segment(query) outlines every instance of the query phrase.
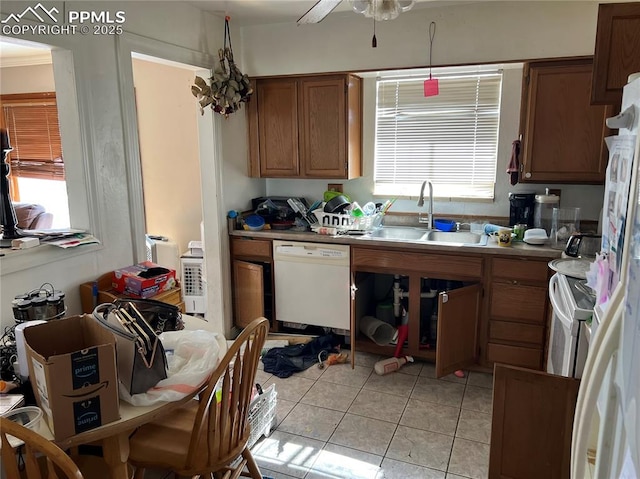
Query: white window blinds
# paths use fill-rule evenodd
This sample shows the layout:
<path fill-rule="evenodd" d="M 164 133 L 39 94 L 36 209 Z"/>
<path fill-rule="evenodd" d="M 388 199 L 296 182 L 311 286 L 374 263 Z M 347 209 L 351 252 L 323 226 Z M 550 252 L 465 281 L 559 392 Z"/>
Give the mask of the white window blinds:
<path fill-rule="evenodd" d="M 378 78 L 377 85 L 376 133 L 375 160 L 375 193 L 381 195 L 398 195 L 417 196 L 422 180 L 430 180 L 434 186 L 434 195 L 439 197 L 472 198 L 493 198 L 496 175 L 497 148 L 502 72 L 460 73 L 448 75 L 438 75 L 439 95 L 424 97 L 424 78 Z"/>

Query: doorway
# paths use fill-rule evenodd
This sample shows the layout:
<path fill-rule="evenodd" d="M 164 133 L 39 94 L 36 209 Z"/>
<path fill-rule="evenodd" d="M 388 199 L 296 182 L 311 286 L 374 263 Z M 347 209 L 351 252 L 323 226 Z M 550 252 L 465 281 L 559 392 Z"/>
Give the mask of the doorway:
<path fill-rule="evenodd" d="M 225 232 L 226 219 L 220 200 L 221 188 L 222 155 L 219 138 L 220 123 L 210 110 L 200 116 L 196 99 L 191 96 L 191 103 L 185 103 L 185 108 L 193 109 L 196 119 L 197 142 L 199 167 L 191 181 L 199 184 L 200 191 L 197 205 L 188 205 L 196 212 L 199 208 L 203 232 L 188 240 L 202 238 L 205 254 L 203 269 L 206 273 L 206 318 L 214 330 L 224 333 L 230 326 L 230 293 L 224 285 L 230 284 L 230 274 L 228 270 L 228 247 Z M 134 84 L 132 57 L 160 60 L 180 69 L 194 69 L 191 80 L 197 75 L 207 78 L 214 63 L 214 57 L 203 53 L 186 49 L 137 35 L 125 33 L 116 39 L 117 44 L 125 143 L 127 155 L 127 172 L 130 219 L 133 244 L 133 258 L 138 262 L 146 259 L 145 236 L 147 232 L 146 206 L 143 175 L 136 104 L 137 88 Z M 172 171 L 168 177 L 162 179 L 168 192 L 163 198 L 163 202 L 172 201 L 171 186 Z M 181 151 L 170 151 L 173 166 L 180 166 Z M 169 93 L 163 92 L 155 100 L 160 106 Z M 171 133 L 171 128 L 165 128 L 161 134 L 168 137 Z M 190 83 L 181 86 L 190 94 Z"/>
<path fill-rule="evenodd" d="M 200 224 L 202 220 L 202 204 L 197 116 L 199 112 L 190 88 L 199 67 L 170 62 L 159 58 L 133 53 L 132 62 L 138 130 L 146 233 L 165 237 L 177 245 L 177 254 L 187 252 L 189 241 L 201 239 Z M 174 267 L 179 263 L 176 257 L 176 263 L 162 266 Z"/>

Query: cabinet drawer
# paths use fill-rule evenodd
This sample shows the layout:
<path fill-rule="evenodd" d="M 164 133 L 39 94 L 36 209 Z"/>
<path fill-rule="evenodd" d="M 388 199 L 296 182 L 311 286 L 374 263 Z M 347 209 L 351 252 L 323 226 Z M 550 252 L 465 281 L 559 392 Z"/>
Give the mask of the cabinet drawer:
<path fill-rule="evenodd" d="M 231 242 L 232 252 L 233 256 L 238 257 L 244 257 L 264 260 L 268 262 L 272 260 L 272 248 L 271 241 L 265 240 L 260 240 L 237 238 L 233 238 Z"/>
<path fill-rule="evenodd" d="M 478 278 L 482 276 L 482 258 L 475 257 L 452 256 L 441 254 L 431 254 L 407 252 L 400 252 L 363 248 L 352 248 L 352 267 L 357 270 L 368 271 L 390 271 L 394 272 L 403 271 L 416 272 L 436 278 L 445 279 Z"/>
<path fill-rule="evenodd" d="M 547 289 L 542 287 L 507 284 L 493 282 L 491 292 L 491 298 L 490 315 L 492 319 L 502 319 L 510 321 L 534 323 L 544 325 L 546 314 L 546 309 Z"/>
<path fill-rule="evenodd" d="M 544 327 L 540 325 L 502 321 L 495 321 L 491 320 L 489 326 L 489 336 L 490 340 L 507 341 L 511 341 L 521 343 L 529 343 L 541 348 L 544 346 Z"/>
<path fill-rule="evenodd" d="M 492 362 L 524 367 L 534 369 L 541 369 L 543 356 L 543 353 L 541 349 L 521 347 L 511 346 L 493 343 L 488 343 L 487 350 L 487 359 Z"/>
<path fill-rule="evenodd" d="M 548 272 L 548 262 L 543 262 L 524 259 L 510 259 L 494 258 L 492 262 L 492 278 L 499 280 L 515 280 L 541 282 L 546 283 Z"/>

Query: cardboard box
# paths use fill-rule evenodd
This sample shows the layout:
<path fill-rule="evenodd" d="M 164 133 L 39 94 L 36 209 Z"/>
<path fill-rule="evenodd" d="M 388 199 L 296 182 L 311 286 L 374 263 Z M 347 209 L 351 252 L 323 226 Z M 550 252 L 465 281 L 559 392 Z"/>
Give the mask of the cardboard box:
<path fill-rule="evenodd" d="M 112 285 L 116 291 L 138 298 L 148 298 L 154 296 L 163 291 L 168 290 L 176 286 L 176 274 L 175 270 L 163 267 L 148 261 L 119 269 L 114 271 Z M 153 268 L 160 268 L 165 273 L 154 274 Z"/>
<path fill-rule="evenodd" d="M 31 383 L 38 405 L 42 411 L 57 441 L 120 419 L 115 346 L 115 337 L 88 314 L 55 320 L 24 329 L 24 335 Z"/>

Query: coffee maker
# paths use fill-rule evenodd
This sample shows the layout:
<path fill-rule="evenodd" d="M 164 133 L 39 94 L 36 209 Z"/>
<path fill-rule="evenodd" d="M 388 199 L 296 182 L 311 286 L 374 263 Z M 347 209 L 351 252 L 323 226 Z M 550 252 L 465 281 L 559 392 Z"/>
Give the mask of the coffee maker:
<path fill-rule="evenodd" d="M 510 211 L 509 225 L 525 224 L 531 229 L 534 225 L 534 213 L 535 193 L 509 193 Z"/>

